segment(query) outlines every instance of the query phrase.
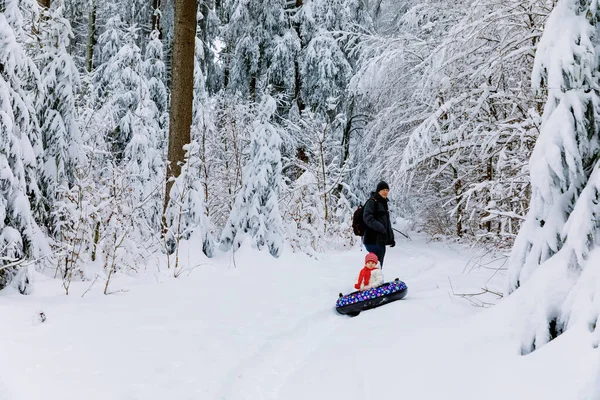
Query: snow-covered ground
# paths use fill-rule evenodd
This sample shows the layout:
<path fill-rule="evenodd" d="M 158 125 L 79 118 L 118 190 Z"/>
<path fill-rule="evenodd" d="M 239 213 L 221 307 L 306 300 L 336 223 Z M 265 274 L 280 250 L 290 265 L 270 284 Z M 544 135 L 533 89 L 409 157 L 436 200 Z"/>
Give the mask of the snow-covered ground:
<path fill-rule="evenodd" d="M 473 268 L 476 251 L 438 242 L 430 243 L 418 236 L 389 249 L 383 271 L 387 281 L 399 276 L 410 287 L 406 299 L 351 317 L 337 315 L 333 308 L 338 292 L 350 292 L 366 253 L 358 249 L 324 255 L 319 261 L 286 251 L 279 260 L 244 247 L 235 256 L 235 266 L 230 253 L 209 261 L 197 254 L 197 246 L 182 249 L 182 261 L 191 266 L 202 264 L 173 280 L 165 267 L 149 266 L 145 277 L 118 277 L 111 287 L 118 292 L 105 297 L 99 282 L 82 297 L 91 283 L 73 283 L 70 296 L 65 296 L 59 281 L 38 276 L 32 296 L 22 296 L 9 289 L 0 292 L 0 400 L 72 399 L 133 400 L 173 399 L 216 400 L 374 399 L 379 398 L 487 400 L 526 399 L 575 399 L 588 382 L 594 363 L 582 332 L 570 331 L 529 356 L 520 356 L 520 342 L 514 316 L 519 307 L 519 292 L 491 308 L 476 307 L 454 293 L 478 293 L 482 287 L 501 292 L 505 276 L 494 271 L 498 262 Z M 476 302 L 498 302 L 492 293 L 471 299 Z M 41 324 L 35 316 L 42 310 L 48 319 Z"/>

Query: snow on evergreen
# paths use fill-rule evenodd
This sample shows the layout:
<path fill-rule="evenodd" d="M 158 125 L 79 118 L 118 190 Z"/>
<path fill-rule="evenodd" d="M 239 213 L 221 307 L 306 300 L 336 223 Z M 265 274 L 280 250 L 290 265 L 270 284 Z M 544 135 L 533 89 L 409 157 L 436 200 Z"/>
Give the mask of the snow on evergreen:
<path fill-rule="evenodd" d="M 598 244 L 597 204 L 599 197 L 597 171 L 600 151 L 599 130 L 595 122 L 600 116 L 599 78 L 598 71 L 600 56 L 597 49 L 597 27 L 600 11 L 596 2 L 581 2 L 565 0 L 559 2 L 550 16 L 537 52 L 533 78 L 538 90 L 548 90 L 548 100 L 544 109 L 542 130 L 530 161 L 532 190 L 530 209 L 525 223 L 515 243 L 509 265 L 509 292 L 520 286 L 530 297 L 527 303 L 529 312 L 523 335 L 523 352 L 527 353 L 540 347 L 567 329 L 580 323 L 593 324 L 593 332 L 600 310 L 585 303 L 593 301 L 588 296 L 597 289 L 581 281 L 596 273 L 587 270 L 596 268 L 590 256 Z"/>
<path fill-rule="evenodd" d="M 214 227 L 207 214 L 205 197 L 206 189 L 203 180 L 203 163 L 200 157 L 201 151 L 197 141 L 193 140 L 186 148 L 186 158 L 181 173 L 175 180 L 170 193 L 170 201 L 166 213 L 166 224 L 168 228 L 167 245 L 173 247 L 182 239 L 189 239 L 194 232 L 196 238 L 200 238 L 204 254 L 209 257 L 214 256 Z M 171 253 L 175 248 L 170 248 Z"/>
<path fill-rule="evenodd" d="M 165 83 L 166 73 L 164 61 L 163 45 L 159 38 L 159 32 L 155 30 L 150 33 L 150 40 L 147 46 L 143 63 L 143 68 L 145 77 L 148 81 L 148 88 L 150 93 L 150 97 L 155 104 L 157 109 L 160 114 L 159 119 L 160 128 L 166 131 L 168 126 L 168 109 L 169 101 L 168 92 Z"/>
<path fill-rule="evenodd" d="M 299 40 L 297 35 L 290 25 L 285 9 L 285 1 L 279 0 L 233 0 L 229 6 L 230 18 L 226 27 L 226 37 L 227 45 L 232 49 L 229 69 L 230 87 L 248 94 L 256 95 L 258 90 L 270 84 L 279 91 L 292 95 L 295 88 L 294 60 L 299 49 Z"/>
<path fill-rule="evenodd" d="M 6 286 L 16 272 L 16 268 L 7 266 L 24 259 L 39 259 L 49 251 L 47 241 L 35 220 L 32 205 L 37 205 L 40 193 L 37 183 L 39 179 L 38 173 L 39 129 L 36 116 L 31 114 L 33 97 L 28 88 L 34 86 L 36 82 L 26 80 L 38 75 L 35 66 L 18 41 L 12 26 L 4 13 L 0 13 L 0 89 L 0 163 L 0 260 L 3 266 L 0 270 L 0 287 Z M 5 6 L 12 12 L 11 16 L 13 23 L 20 23 L 21 16 L 15 2 L 9 1 Z"/>
<path fill-rule="evenodd" d="M 348 228 L 351 224 L 353 209 L 351 203 L 355 203 L 357 197 L 346 182 L 351 173 L 349 161 L 343 162 L 340 146 L 341 121 L 328 122 L 328 118 L 321 113 L 305 110 L 299 120 L 290 129 L 294 138 L 303 145 L 306 158 L 313 162 L 298 163 L 298 177 L 291 177 L 285 196 L 286 200 L 281 208 L 288 224 L 288 239 L 294 248 L 310 253 L 323 251 L 328 248 L 341 248 L 352 242 L 352 232 Z M 359 199 L 359 203 L 365 200 Z"/>
<path fill-rule="evenodd" d="M 165 123 L 164 114 L 159 110 L 166 104 L 166 92 L 160 79 L 160 62 L 153 57 L 160 55 L 160 50 L 150 51 L 147 60 L 143 62 L 140 49 L 136 43 L 138 29 L 134 26 L 127 29 L 125 44 L 96 71 L 96 80 L 98 87 L 103 89 L 107 95 L 102 111 L 110 118 L 112 123 L 106 130 L 111 151 L 117 160 L 122 160 L 126 165 L 126 173 L 130 174 L 133 188 L 140 191 L 135 197 L 140 201 L 159 191 L 162 169 L 165 128 L 160 125 Z M 160 212 L 157 207 L 149 217 L 149 225 L 157 229 Z M 114 32 L 119 25 L 116 21 L 111 28 Z M 107 43 L 106 47 L 110 53 L 113 47 Z M 158 201 L 155 196 L 154 204 Z"/>
<path fill-rule="evenodd" d="M 306 103 L 312 109 L 322 112 L 327 112 L 330 99 L 337 99 L 344 95 L 346 87 L 351 76 L 352 70 L 350 65 L 346 59 L 345 55 L 341 50 L 337 42 L 332 36 L 330 32 L 325 30 L 320 30 L 310 42 L 304 52 L 301 62 L 301 72 L 303 79 L 303 99 Z"/>
<path fill-rule="evenodd" d="M 231 94 L 224 91 L 202 106 L 201 125 L 196 125 L 203 140 L 203 150 L 205 147 L 205 158 L 208 178 L 207 182 L 209 195 L 206 199 L 209 212 L 212 220 L 219 229 L 223 229 L 235 202 L 235 197 L 242 185 L 242 168 L 248 161 L 248 155 L 245 150 L 248 146 L 252 129 L 252 124 L 256 116 L 255 104 L 238 94 Z"/>
<path fill-rule="evenodd" d="M 51 10 L 43 11 L 47 14 L 42 25 L 44 52 L 40 57 L 39 62 L 42 67 L 41 74 L 44 95 L 39 98 L 37 107 L 42 133 L 44 151 L 43 170 L 45 200 L 51 203 L 63 201 L 57 195 L 72 186 L 77 178 L 77 169 L 86 164 L 76 106 L 76 97 L 80 89 L 79 73 L 72 58 L 68 53 L 69 39 L 72 35 L 69 23 L 62 15 L 63 11 L 62 0 L 53 2 Z M 47 227 L 51 232 L 56 233 L 60 230 L 60 222 L 55 221 L 48 221 Z M 59 211 L 51 215 L 52 219 L 63 213 Z M 51 204 L 50 208 L 55 209 L 59 204 Z"/>
<path fill-rule="evenodd" d="M 94 54 L 95 59 L 94 63 L 97 67 L 94 74 L 97 85 L 96 90 L 98 91 L 97 95 L 98 101 L 103 102 L 106 98 L 108 93 L 113 93 L 110 89 L 111 79 L 111 74 L 116 71 L 108 72 L 103 71 L 107 69 L 112 59 L 116 57 L 124 44 L 122 39 L 126 37 L 124 24 L 119 14 L 116 10 L 116 4 L 110 2 L 105 5 L 105 14 L 109 16 L 106 22 L 103 32 L 99 35 L 96 46 L 97 50 Z"/>
<path fill-rule="evenodd" d="M 244 168 L 242 178 L 242 187 L 237 195 L 233 209 L 221 237 L 221 248 L 224 252 L 230 249 L 237 250 L 245 239 L 250 240 L 253 246 L 260 250 L 267 248 L 272 256 L 278 257 L 283 249 L 283 229 L 279 206 L 279 198 L 281 186 L 281 171 L 282 167 L 280 150 L 281 140 L 279 133 L 271 121 L 276 110 L 276 102 L 270 95 L 266 94 L 261 103 L 251 136 L 249 162 Z"/>

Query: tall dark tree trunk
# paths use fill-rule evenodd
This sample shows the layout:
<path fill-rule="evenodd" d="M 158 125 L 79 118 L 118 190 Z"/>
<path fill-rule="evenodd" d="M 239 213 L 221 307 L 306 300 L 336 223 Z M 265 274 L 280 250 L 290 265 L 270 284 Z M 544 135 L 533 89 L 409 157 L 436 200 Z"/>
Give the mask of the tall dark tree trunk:
<path fill-rule="evenodd" d="M 209 21 L 208 16 L 211 10 L 208 1 L 204 0 L 198 2 L 198 14 L 200 14 L 204 17 L 197 21 L 197 36 L 200 40 L 202 44 L 203 48 L 204 56 L 199 63 L 201 71 L 207 82 L 207 90 L 211 84 L 211 80 L 209 77 L 210 72 L 209 71 L 208 65 L 210 54 L 208 39 Z"/>
<path fill-rule="evenodd" d="M 97 2 L 96 0 L 92 0 L 91 10 L 90 10 L 88 22 L 88 41 L 87 46 L 86 57 L 87 71 L 91 72 L 93 68 L 93 61 L 94 49 L 96 42 L 95 34 L 96 32 L 96 20 Z"/>
<path fill-rule="evenodd" d="M 190 143 L 191 139 L 190 133 L 192 121 L 193 92 L 194 54 L 195 47 L 197 0 L 175 0 L 174 32 L 172 62 L 171 101 L 169 135 L 167 176 L 164 209 L 165 211 L 169 200 L 169 193 L 173 183 L 170 178 L 179 176 L 181 171 L 181 165 L 184 161 L 185 153 L 183 146 Z"/>
<path fill-rule="evenodd" d="M 249 88 L 250 92 L 250 98 L 252 101 L 256 101 L 257 82 L 257 78 L 256 73 L 252 73 L 250 79 L 250 84 Z"/>
<path fill-rule="evenodd" d="M 297 58 L 294 63 L 295 69 L 295 98 L 300 115 L 301 114 L 305 107 L 305 105 L 302 100 L 301 91 L 301 83 L 300 68 L 299 63 Z"/>
<path fill-rule="evenodd" d="M 491 182 L 493 178 L 493 167 L 492 158 L 491 158 L 487 161 L 486 170 L 486 174 L 485 178 L 487 182 Z M 487 231 L 487 232 L 491 232 L 492 228 L 492 222 L 493 221 L 489 220 L 485 223 L 485 227 Z M 487 204 L 490 204 L 491 200 L 492 200 L 490 190 L 487 190 L 486 197 L 487 195 Z"/>
<path fill-rule="evenodd" d="M 161 23 L 160 18 L 160 14 L 161 0 L 151 0 L 152 2 L 152 11 L 153 9 L 152 17 L 151 21 L 152 31 L 157 30 L 159 33 L 159 40 L 163 38 Z"/>
<path fill-rule="evenodd" d="M 454 182 L 453 184 L 455 200 L 458 204 L 460 201 L 463 193 L 462 182 L 459 178 L 457 169 L 452 166 L 449 167 L 452 169 Z M 458 205 L 456 212 L 456 234 L 459 238 L 463 236 L 463 227 L 462 220 L 464 205 Z"/>
<path fill-rule="evenodd" d="M 230 51 L 229 46 L 227 46 L 225 51 L 222 56 L 223 58 L 223 63 L 224 67 L 223 78 L 224 79 L 223 86 L 225 88 L 227 88 L 229 83 L 230 61 Z"/>
<path fill-rule="evenodd" d="M 305 106 L 304 102 L 302 101 L 301 90 L 301 81 L 300 68 L 299 61 L 297 56 L 294 62 L 295 70 L 295 98 L 300 114 L 304 110 Z M 297 22 L 294 23 L 294 28 L 299 38 L 301 38 L 300 24 Z M 295 7 L 298 8 L 303 6 L 303 0 L 296 0 Z"/>
<path fill-rule="evenodd" d="M 354 111 L 354 98 L 350 99 L 349 109 L 347 115 L 347 121 L 343 131 L 342 144 L 343 154 L 340 166 L 344 165 L 348 159 L 350 155 L 350 135 L 352 131 L 352 125 L 355 118 Z"/>

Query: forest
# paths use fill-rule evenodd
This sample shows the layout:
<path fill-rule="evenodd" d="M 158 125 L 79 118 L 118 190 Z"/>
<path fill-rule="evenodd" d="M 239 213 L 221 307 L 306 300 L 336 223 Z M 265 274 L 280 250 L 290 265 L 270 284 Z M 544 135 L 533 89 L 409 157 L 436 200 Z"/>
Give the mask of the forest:
<path fill-rule="evenodd" d="M 181 273 L 181 243 L 193 243 L 208 258 L 239 250 L 244 242 L 276 259 L 288 251 L 318 260 L 325 252 L 355 249 L 361 241 L 352 231 L 352 215 L 382 180 L 389 182 L 391 219 L 432 240 L 489 249 L 505 257 L 506 295 L 525 288 L 527 319 L 522 332 L 521 354 L 528 354 L 578 324 L 594 334 L 600 311 L 596 273 L 600 223 L 600 4 L 589 0 L 0 0 L 0 289 L 10 287 L 29 295 L 34 274 L 42 274 L 59 282 L 68 296 L 72 283 L 101 280 L 106 295 L 114 275 L 133 275 L 146 268 L 157 254 L 167 255 L 168 268 L 176 278 Z"/>
<path fill-rule="evenodd" d="M 171 253 L 195 231 L 208 257 L 217 249 L 235 249 L 245 236 L 277 257 L 286 242 L 292 250 L 314 254 L 329 248 L 343 248 L 356 242 L 350 227 L 353 210 L 367 199 L 378 180 L 390 183 L 393 216 L 411 221 L 411 226 L 430 235 L 510 248 L 526 215 L 531 192 L 528 162 L 539 134 L 547 87 L 542 78 L 538 90 L 530 88 L 535 52 L 553 3 L 549 1 L 478 1 L 475 7 L 460 1 L 271 0 L 267 1 L 63 0 L 4 0 L 0 3 L 2 102 L 2 229 L 0 239 L 4 263 L 0 283 L 6 284 L 25 262 L 52 269 L 65 280 L 85 279 L 85 263 L 102 263 L 107 272 L 131 268 L 155 250 Z M 177 31 L 195 30 L 195 36 L 176 41 Z"/>

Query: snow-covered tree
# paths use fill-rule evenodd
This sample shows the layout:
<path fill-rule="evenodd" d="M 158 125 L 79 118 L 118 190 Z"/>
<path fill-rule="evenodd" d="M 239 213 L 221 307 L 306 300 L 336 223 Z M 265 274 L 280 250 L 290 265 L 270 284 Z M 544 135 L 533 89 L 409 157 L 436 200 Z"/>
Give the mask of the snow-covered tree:
<path fill-rule="evenodd" d="M 124 156 L 123 163 L 124 171 L 127 176 L 126 180 L 131 189 L 131 194 L 136 205 L 137 227 L 142 237 L 150 235 L 159 231 L 161 223 L 162 207 L 162 188 L 164 181 L 164 159 L 161 149 L 161 144 L 164 140 L 164 132 L 158 124 L 159 115 L 155 105 L 149 98 L 149 93 L 146 92 L 136 109 L 124 118 L 131 117 L 126 126 L 131 129 L 130 138 L 124 150 Z M 143 86 L 141 90 L 148 91 Z"/>
<path fill-rule="evenodd" d="M 41 73 L 43 89 L 43 95 L 39 98 L 37 107 L 43 136 L 44 156 L 44 189 L 45 197 L 53 210 L 56 206 L 58 186 L 71 186 L 76 178 L 76 168 L 85 163 L 82 140 L 76 112 L 76 95 L 80 88 L 79 73 L 72 58 L 67 51 L 71 34 L 69 23 L 62 15 L 63 9 L 62 0 L 53 1 L 52 9 L 43 11 L 50 13 L 45 18 L 42 25 L 43 49 L 39 62 L 42 67 Z M 48 227 L 53 234 L 60 230 L 57 221 L 49 222 Z M 52 213 L 54 219 L 58 213 Z"/>
<path fill-rule="evenodd" d="M 208 103 L 204 104 L 202 121 L 203 125 L 200 129 L 206 145 L 207 189 L 208 194 L 206 197 L 208 212 L 217 229 L 223 229 L 235 202 L 236 196 L 242 185 L 242 170 L 248 159 L 248 155 L 245 151 L 249 145 L 253 122 L 256 116 L 254 104 L 239 96 L 222 91 Z"/>
<path fill-rule="evenodd" d="M 302 97 L 304 102 L 310 109 L 325 114 L 330 111 L 328 107 L 333 99 L 339 99 L 344 95 L 352 73 L 352 69 L 343 52 L 330 32 L 325 30 L 320 30 L 307 46 L 300 61 L 302 81 Z"/>
<path fill-rule="evenodd" d="M 119 30 L 118 15 L 114 19 L 114 29 L 104 33 L 111 37 L 100 36 L 101 42 L 105 39 L 107 40 L 101 51 L 101 59 L 108 56 L 104 53 L 112 54 L 95 72 L 96 88 L 104 94 L 97 99 L 102 104 L 105 112 L 110 119 L 107 129 L 107 135 L 114 154 L 118 157 L 122 157 L 124 149 L 132 138 L 132 123 L 135 117 L 135 113 L 142 100 L 149 96 L 148 89 L 142 68 L 141 49 L 136 45 L 137 27 L 130 27 L 124 37 L 124 44 L 113 54 L 113 46 L 117 45 L 112 36 Z"/>
<path fill-rule="evenodd" d="M 168 231 L 167 236 L 169 252 L 173 251 L 180 239 L 189 239 L 192 233 L 202 241 L 202 250 L 206 256 L 212 257 L 214 253 L 214 227 L 207 214 L 205 198 L 204 171 L 204 163 L 200 158 L 202 151 L 196 139 L 190 144 L 186 146 L 186 159 L 181 173 L 175 180 L 169 197 L 170 201 L 165 214 Z"/>
<path fill-rule="evenodd" d="M 35 259 L 45 254 L 48 250 L 47 243 L 35 220 L 32 205 L 37 205 L 40 194 L 37 184 L 38 180 L 38 161 L 39 129 L 35 115 L 32 111 L 33 107 L 31 93 L 28 89 L 40 83 L 32 80 L 38 75 L 34 64 L 18 41 L 13 26 L 19 29 L 22 17 L 17 6 L 17 1 L 7 0 L 5 13 L 0 13 L 0 144 L 0 221 L 0 287 L 5 286 L 16 273 L 16 269 L 7 265 L 23 259 Z M 27 291 L 24 286 L 20 285 L 22 292 Z"/>
<path fill-rule="evenodd" d="M 309 0 L 304 2 L 302 6 L 294 17 L 302 42 L 302 51 L 299 55 L 301 94 L 303 103 L 312 110 L 322 113 L 331 113 L 334 118 L 338 112 L 343 111 L 347 108 L 344 99 L 348 85 L 352 76 L 354 61 L 353 50 L 359 41 L 360 34 L 364 34 L 372 29 L 372 23 L 367 10 L 365 2 L 349 0 Z M 331 110 L 327 108 L 331 103 L 331 99 L 336 99 L 336 110 Z"/>
<path fill-rule="evenodd" d="M 94 53 L 94 64 L 100 70 L 105 69 L 110 60 L 117 55 L 123 45 L 122 39 L 125 37 L 125 25 L 120 15 L 117 10 L 117 4 L 110 2 L 104 7 L 105 13 L 108 17 L 104 27 L 104 31 L 98 36 L 98 40 L 95 48 L 97 49 Z M 96 88 L 97 92 L 98 101 L 103 101 L 109 89 L 104 86 L 111 82 L 102 81 L 103 71 L 96 71 L 96 76 L 100 78 Z"/>
<path fill-rule="evenodd" d="M 307 109 L 302 113 L 302 118 L 294 123 L 290 121 L 287 127 L 294 141 L 291 145 L 304 149 L 302 156 L 286 159 L 286 164 L 295 168 L 288 168 L 286 175 L 289 181 L 289 185 L 282 196 L 287 200 L 283 202 L 282 208 L 288 231 L 288 239 L 293 247 L 309 252 L 322 251 L 327 248 L 338 248 L 352 243 L 352 233 L 349 229 L 353 210 L 349 200 L 357 200 L 347 184 L 350 173 L 348 163 L 340 161 L 343 156 L 343 149 L 339 146 L 343 121 L 337 120 L 329 123 L 327 117 L 317 112 L 312 112 Z"/>
<path fill-rule="evenodd" d="M 553 11 L 549 19 L 537 52 L 533 80 L 539 90 L 547 90 L 548 100 L 544 109 L 542 129 L 530 161 L 532 193 L 529 213 L 514 248 L 510 288 L 515 289 L 542 263 L 558 252 L 564 244 L 564 226 L 591 174 L 600 150 L 595 121 L 598 110 L 598 75 L 595 70 L 598 64 L 598 55 L 593 45 L 596 9 L 588 2 L 581 6 L 572 1 L 561 1 Z M 573 36 L 563 38 L 561 32 L 566 28 Z"/>
<path fill-rule="evenodd" d="M 86 62 L 87 46 L 89 38 L 89 15 L 91 7 L 91 1 L 89 0 L 84 1 L 78 0 L 64 0 L 64 7 L 63 16 L 68 20 L 72 30 L 73 35 L 69 42 L 68 52 L 71 56 L 80 70 L 84 70 L 86 67 Z"/>
<path fill-rule="evenodd" d="M 359 155 L 373 166 L 370 171 L 389 170 L 394 186 L 416 183 L 412 196 L 415 200 L 414 205 L 423 226 L 432 233 L 500 240 L 502 245 L 510 243 L 518 229 L 527 201 L 526 163 L 539 128 L 538 99 L 529 89 L 529 72 L 533 66 L 531 57 L 539 37 L 549 5 L 542 1 L 520 2 L 501 2 L 490 0 L 471 8 L 469 2 L 455 1 L 452 8 L 443 2 L 416 3 L 400 18 L 402 29 L 394 39 L 378 38 L 366 42 L 363 53 L 370 58 L 364 65 L 353 87 L 367 108 L 379 113 L 369 128 L 370 133 L 361 144 L 362 149 L 388 149 L 382 157 L 378 151 Z"/>
<path fill-rule="evenodd" d="M 284 240 L 282 222 L 278 204 L 281 184 L 281 155 L 280 151 L 281 139 L 278 131 L 271 121 L 276 110 L 276 102 L 270 95 L 264 95 L 251 135 L 249 162 L 244 168 L 242 179 L 242 188 L 238 194 L 232 211 L 221 237 L 221 247 L 225 252 L 233 247 L 234 251 L 238 249 L 246 237 L 250 240 L 253 246 L 260 250 L 267 248 L 273 257 L 278 257 L 281 253 Z"/>
<path fill-rule="evenodd" d="M 159 113 L 160 113 L 159 122 L 161 129 L 167 130 L 168 122 L 168 111 L 169 101 L 168 92 L 165 83 L 166 74 L 165 67 L 163 60 L 163 45 L 159 38 L 160 32 L 156 30 L 151 32 L 150 36 L 150 40 L 146 48 L 145 57 L 143 63 L 143 69 L 145 77 L 148 82 L 148 88 L 150 92 L 150 99 L 154 102 Z"/>
<path fill-rule="evenodd" d="M 547 91 L 548 99 L 544 108 L 541 132 L 530 160 L 531 182 L 531 201 L 527 218 L 515 242 L 509 265 L 509 292 L 520 286 L 524 299 L 524 330 L 522 338 L 522 353 L 526 354 L 545 344 L 567 329 L 579 324 L 594 332 L 599 321 L 598 306 L 593 296 L 598 292 L 597 279 L 597 251 L 600 226 L 598 222 L 600 195 L 600 129 L 597 122 L 600 118 L 600 54 L 597 47 L 600 10 L 597 1 L 560 0 L 549 17 L 536 54 L 533 81 L 537 89 Z"/>
<path fill-rule="evenodd" d="M 217 93 L 223 86 L 223 70 L 222 62 L 218 61 L 220 49 L 218 47 L 222 44 L 220 39 L 221 23 L 217 15 L 217 2 L 214 0 L 198 0 L 197 37 L 200 42 L 201 49 L 196 50 L 199 65 L 205 80 L 206 90 L 212 94 Z"/>
<path fill-rule="evenodd" d="M 263 88 L 270 83 L 279 92 L 287 93 L 292 97 L 295 90 L 294 61 L 300 48 L 299 39 L 286 14 L 284 0 L 233 0 L 229 6 L 230 18 L 225 28 L 227 33 L 225 40 L 228 52 L 228 85 L 231 90 L 240 91 L 253 97 Z"/>

